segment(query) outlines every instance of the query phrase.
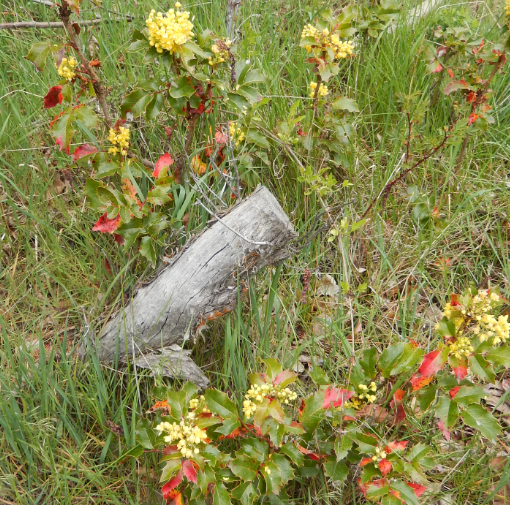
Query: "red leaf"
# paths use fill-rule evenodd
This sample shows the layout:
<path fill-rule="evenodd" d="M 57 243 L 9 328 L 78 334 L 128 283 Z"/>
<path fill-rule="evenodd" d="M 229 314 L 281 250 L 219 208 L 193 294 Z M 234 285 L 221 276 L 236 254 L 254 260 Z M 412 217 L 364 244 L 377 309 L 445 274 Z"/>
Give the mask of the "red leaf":
<path fill-rule="evenodd" d="M 361 491 L 364 496 L 366 497 L 368 488 L 368 486 L 367 484 L 363 484 L 362 485 L 360 477 L 359 479 L 358 477 L 357 481 Z"/>
<path fill-rule="evenodd" d="M 428 377 L 436 374 L 440 370 L 441 370 L 446 362 L 446 358 L 441 350 L 437 350 L 425 355 L 425 356 L 421 365 L 418 371 L 423 376 Z"/>
<path fill-rule="evenodd" d="M 98 231 L 102 233 L 112 233 L 119 227 L 121 220 L 120 213 L 115 218 L 111 219 L 107 219 L 107 213 L 105 212 L 99 219 L 96 223 L 92 229 L 92 231 Z"/>
<path fill-rule="evenodd" d="M 308 455 L 311 459 L 315 461 L 319 461 L 321 459 L 326 457 L 326 455 L 323 455 L 317 454 L 303 447 L 298 444 L 297 447 L 300 452 L 305 455 Z"/>
<path fill-rule="evenodd" d="M 216 143 L 220 145 L 220 146 L 225 145 L 228 141 L 228 136 L 224 134 L 219 130 L 217 130 L 215 134 L 215 139 Z"/>
<path fill-rule="evenodd" d="M 406 418 L 406 414 L 404 409 L 402 405 L 401 404 L 403 398 L 405 394 L 404 390 L 399 389 L 393 394 L 393 399 L 390 403 L 390 405 L 394 408 L 396 408 L 396 419 L 397 421 L 401 421 L 405 419 Z"/>
<path fill-rule="evenodd" d="M 112 271 L 109 263 L 107 259 L 105 257 L 103 261 L 106 270 L 109 275 L 112 275 Z"/>
<path fill-rule="evenodd" d="M 82 145 L 77 147 L 74 152 L 72 156 L 73 156 L 73 160 L 76 161 L 84 157 L 98 152 L 97 148 L 88 144 L 84 144 Z"/>
<path fill-rule="evenodd" d="M 187 478 L 187 479 L 195 484 L 197 483 L 197 472 L 194 466 L 192 461 L 186 460 L 185 460 L 182 466 L 182 469 L 184 474 Z"/>
<path fill-rule="evenodd" d="M 123 245 L 125 243 L 125 239 L 122 236 L 115 233 L 114 234 L 114 241 L 121 245 Z"/>
<path fill-rule="evenodd" d="M 62 151 L 66 150 L 64 151 L 68 154 L 70 154 L 70 152 L 69 145 L 64 146 L 63 143 L 63 136 L 59 136 L 56 140 L 56 144 L 60 146 L 60 150 Z"/>
<path fill-rule="evenodd" d="M 476 99 L 477 98 L 477 94 L 474 92 L 470 92 L 467 96 L 466 98 L 469 103 L 473 103 Z"/>
<path fill-rule="evenodd" d="M 474 123 L 480 116 L 473 112 L 469 115 L 468 121 L 468 125 L 470 125 Z"/>
<path fill-rule="evenodd" d="M 425 492 L 427 488 L 421 485 L 415 483 L 409 482 L 406 483 L 406 484 L 413 489 L 415 493 L 418 498 Z"/>
<path fill-rule="evenodd" d="M 419 374 L 414 374 L 410 381 L 410 382 L 413 388 L 413 392 L 421 389 L 425 386 L 429 384 L 434 378 L 433 376 L 427 377 L 420 376 Z"/>
<path fill-rule="evenodd" d="M 297 377 L 297 374 L 288 370 L 284 370 L 278 374 L 273 382 L 273 385 L 278 385 L 287 380 L 288 379 Z"/>
<path fill-rule="evenodd" d="M 389 454 L 394 451 L 403 450 L 405 449 L 408 443 L 408 441 L 393 441 L 395 442 L 391 442 L 385 447 L 385 451 L 388 455 Z"/>
<path fill-rule="evenodd" d="M 460 386 L 455 386 L 457 387 L 452 388 L 449 392 L 450 397 L 453 399 L 456 395 L 458 392 L 460 388 Z"/>
<path fill-rule="evenodd" d="M 452 81 L 448 84 L 446 86 L 443 91 L 445 95 L 448 95 L 461 89 L 465 89 L 470 90 L 472 89 L 470 85 L 464 80 L 460 80 L 458 81 Z"/>
<path fill-rule="evenodd" d="M 454 74 L 452 70 L 451 69 L 447 69 L 447 71 L 451 79 L 455 78 L 454 77 Z"/>
<path fill-rule="evenodd" d="M 442 71 L 443 69 L 443 67 L 439 62 L 433 71 L 432 69 L 432 73 L 438 73 Z"/>
<path fill-rule="evenodd" d="M 166 500 L 170 498 L 170 492 L 176 487 L 180 484 L 183 478 L 183 472 L 179 471 L 177 475 L 163 486 L 162 489 L 163 498 Z"/>
<path fill-rule="evenodd" d="M 443 435 L 447 441 L 449 441 L 451 436 L 451 434 L 447 429 L 444 424 L 443 420 L 441 420 L 438 422 L 438 426 Z"/>
<path fill-rule="evenodd" d="M 361 468 L 362 467 L 368 464 L 373 463 L 373 462 L 372 458 L 368 457 L 367 458 L 363 458 L 360 463 Z"/>
<path fill-rule="evenodd" d="M 302 137 L 306 137 L 307 134 L 300 128 L 297 130 L 297 134 Z"/>
<path fill-rule="evenodd" d="M 158 160 L 155 165 L 155 168 L 152 175 L 157 178 L 158 178 L 160 173 L 162 169 L 173 164 L 173 160 L 168 152 L 164 154 Z"/>
<path fill-rule="evenodd" d="M 99 60 L 95 59 L 94 59 L 90 61 L 90 66 L 95 67 L 101 67 L 101 64 Z"/>
<path fill-rule="evenodd" d="M 454 368 L 453 369 L 454 374 L 457 379 L 459 381 L 464 379 L 467 375 L 468 369 L 466 366 L 460 365 L 458 367 Z"/>
<path fill-rule="evenodd" d="M 331 407 L 338 407 L 342 406 L 344 402 L 354 396 L 354 391 L 349 391 L 345 389 L 339 388 L 329 388 L 325 390 L 325 395 L 323 405 L 323 409 L 327 409 Z"/>
<path fill-rule="evenodd" d="M 43 108 L 47 109 L 55 107 L 57 104 L 61 104 L 63 100 L 62 89 L 62 85 L 57 85 L 50 88 L 47 94 L 44 98 Z"/>
<path fill-rule="evenodd" d="M 382 459 L 379 463 L 378 465 L 381 472 L 383 476 L 386 476 L 392 469 L 392 463 L 389 461 L 385 459 Z"/>

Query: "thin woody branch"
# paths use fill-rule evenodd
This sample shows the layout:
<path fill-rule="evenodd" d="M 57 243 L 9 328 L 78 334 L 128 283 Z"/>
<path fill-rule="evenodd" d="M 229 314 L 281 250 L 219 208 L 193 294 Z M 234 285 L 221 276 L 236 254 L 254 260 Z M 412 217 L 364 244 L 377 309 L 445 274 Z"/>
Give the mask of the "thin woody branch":
<path fill-rule="evenodd" d="M 4 23 L 0 23 L 0 29 L 8 29 L 12 30 L 23 29 L 35 28 L 42 29 L 48 29 L 65 28 L 64 23 L 60 21 L 50 22 L 38 22 L 33 21 L 29 22 L 20 22 Z M 80 21 L 80 25 L 84 26 L 97 25 L 106 22 L 121 22 L 125 21 L 129 22 L 133 21 L 131 17 L 121 18 L 101 18 L 90 20 L 86 20 Z"/>

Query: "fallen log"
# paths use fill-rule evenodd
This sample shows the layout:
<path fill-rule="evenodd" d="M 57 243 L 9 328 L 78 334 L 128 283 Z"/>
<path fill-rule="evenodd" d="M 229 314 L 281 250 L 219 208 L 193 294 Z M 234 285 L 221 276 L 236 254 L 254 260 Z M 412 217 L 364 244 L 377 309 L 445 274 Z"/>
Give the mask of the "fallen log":
<path fill-rule="evenodd" d="M 267 188 L 259 186 L 251 195 L 236 205 L 225 215 L 195 238 L 190 241 L 174 260 L 148 285 L 139 289 L 131 301 L 108 321 L 95 343 L 91 344 L 100 361 L 111 362 L 117 357 L 121 361 L 127 361 L 131 358 L 141 366 L 153 368 L 154 354 L 174 361 L 165 369 L 165 374 L 192 380 L 202 386 L 207 384 L 207 378 L 197 379 L 200 370 L 185 353 L 183 363 L 179 362 L 175 344 L 193 336 L 210 321 L 219 318 L 233 309 L 237 303 L 239 289 L 247 291 L 247 279 L 263 267 L 277 264 L 290 255 L 289 244 L 297 235 L 283 209 Z M 78 348 L 78 355 L 82 357 L 86 355 L 87 340 Z M 171 345 L 172 352 L 165 351 Z"/>

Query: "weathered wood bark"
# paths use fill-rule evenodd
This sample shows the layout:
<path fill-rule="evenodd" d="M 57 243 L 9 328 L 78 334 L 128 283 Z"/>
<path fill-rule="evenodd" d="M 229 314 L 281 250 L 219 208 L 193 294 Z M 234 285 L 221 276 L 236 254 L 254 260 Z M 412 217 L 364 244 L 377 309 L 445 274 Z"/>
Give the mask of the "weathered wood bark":
<path fill-rule="evenodd" d="M 131 302 L 107 323 L 95 344 L 95 351 L 101 361 L 112 361 L 116 354 L 123 361 L 129 355 L 139 356 L 156 351 L 183 340 L 209 321 L 215 319 L 232 310 L 236 306 L 238 289 L 247 290 L 246 278 L 263 267 L 275 264 L 289 256 L 288 244 L 297 235 L 284 211 L 267 188 L 259 186 L 250 196 L 231 209 L 229 213 L 188 243 L 171 265 L 167 266 L 153 282 L 138 291 Z M 85 356 L 85 342 L 78 350 L 78 355 Z"/>

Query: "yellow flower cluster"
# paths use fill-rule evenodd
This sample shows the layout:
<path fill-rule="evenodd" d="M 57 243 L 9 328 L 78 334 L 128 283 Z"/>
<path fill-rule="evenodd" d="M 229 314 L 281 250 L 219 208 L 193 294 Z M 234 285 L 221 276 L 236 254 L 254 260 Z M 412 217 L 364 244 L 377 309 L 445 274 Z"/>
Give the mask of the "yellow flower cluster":
<path fill-rule="evenodd" d="M 59 66 L 57 67 L 57 71 L 59 76 L 65 78 L 67 81 L 71 81 L 75 76 L 74 68 L 75 68 L 77 64 L 77 60 L 72 56 L 68 59 L 64 57 L 61 62 Z"/>
<path fill-rule="evenodd" d="M 326 97 L 329 93 L 329 91 L 327 87 L 322 82 L 319 87 L 318 94 L 319 97 Z M 316 89 L 317 87 L 317 83 L 315 82 L 311 82 L 310 85 L 310 90 L 311 88 L 310 94 L 310 98 L 314 98 Z"/>
<path fill-rule="evenodd" d="M 209 65 L 213 66 L 226 61 L 229 57 L 229 48 L 231 47 L 232 43 L 230 39 L 226 39 L 225 41 L 217 40 L 215 44 L 212 45 L 211 50 L 214 54 L 214 56 L 208 59 Z"/>
<path fill-rule="evenodd" d="M 241 130 L 242 129 L 237 127 L 235 122 L 230 122 L 229 125 L 229 129 L 231 141 L 233 141 L 236 148 L 242 142 L 243 142 L 245 138 L 245 133 Z"/>
<path fill-rule="evenodd" d="M 202 413 L 210 413 L 211 411 L 206 407 L 205 402 L 205 398 L 203 395 L 198 398 L 197 398 L 190 400 L 190 405 L 189 403 L 190 408 L 194 410 L 198 409 L 198 407 L 202 407 L 200 409 Z"/>
<path fill-rule="evenodd" d="M 200 445 L 205 443 L 207 436 L 206 431 L 195 425 L 194 422 L 195 414 L 192 412 L 188 412 L 186 419 L 181 420 L 179 424 L 176 423 L 162 422 L 155 428 L 161 433 L 165 433 L 169 434 L 164 437 L 164 441 L 169 444 L 177 441 L 177 446 L 183 456 L 189 458 L 193 455 L 198 455 L 200 452 Z"/>
<path fill-rule="evenodd" d="M 247 391 L 243 404 L 243 411 L 246 417 L 249 418 L 253 416 L 259 405 L 263 402 L 264 398 L 275 398 L 281 401 L 285 404 L 287 404 L 297 399 L 297 394 L 288 388 L 283 389 L 279 386 L 274 386 L 270 384 L 254 385 L 252 384 L 251 388 Z"/>
<path fill-rule="evenodd" d="M 377 388 L 376 383 L 372 381 L 369 385 L 360 384 L 358 387 L 359 393 L 344 403 L 344 407 L 351 408 L 358 410 L 362 408 L 364 404 L 368 404 L 373 403 L 376 399 L 376 394 Z"/>
<path fill-rule="evenodd" d="M 155 47 L 158 53 L 162 53 L 167 49 L 171 54 L 179 51 L 180 47 L 194 36 L 193 32 L 194 24 L 189 20 L 190 12 L 180 12 L 181 5 L 178 1 L 175 5 L 176 10 L 170 9 L 165 16 L 162 13 L 151 10 L 149 17 L 145 22 L 149 30 L 149 39 L 150 45 Z"/>
<path fill-rule="evenodd" d="M 503 342 L 504 343 L 509 339 L 510 329 L 510 324 L 508 321 L 508 315 L 501 316 L 497 319 L 492 315 L 485 314 L 480 316 L 479 323 L 473 330 L 473 331 L 478 337 L 481 342 L 485 341 L 494 336 L 493 345 L 497 345 Z"/>
<path fill-rule="evenodd" d="M 506 4 L 505 9 L 506 15 L 510 17 L 510 0 L 506 0 Z"/>
<path fill-rule="evenodd" d="M 112 128 L 110 129 L 108 139 L 114 146 L 107 151 L 111 154 L 116 154 L 119 152 L 123 155 L 127 155 L 127 149 L 129 146 L 129 134 L 130 136 L 129 128 L 125 128 L 120 125 L 118 131 Z"/>
<path fill-rule="evenodd" d="M 387 453 L 385 452 L 384 448 L 378 447 L 376 447 L 375 452 L 376 450 L 376 454 L 372 456 L 372 462 L 373 460 L 376 464 L 377 463 L 381 461 L 386 458 Z"/>
<path fill-rule="evenodd" d="M 468 357 L 473 353 L 474 349 L 469 338 L 465 337 L 459 337 L 455 342 L 450 345 L 450 353 L 458 359 L 462 359 L 464 357 Z"/>
<path fill-rule="evenodd" d="M 327 28 L 323 29 L 322 32 L 312 25 L 308 24 L 304 28 L 301 35 L 302 40 L 311 36 L 316 39 L 316 45 L 306 45 L 305 48 L 308 54 L 316 50 L 317 56 L 322 52 L 328 49 L 332 50 L 335 59 L 343 59 L 353 54 L 354 47 L 351 41 L 341 41 L 339 35 L 335 33 L 331 34 Z"/>

